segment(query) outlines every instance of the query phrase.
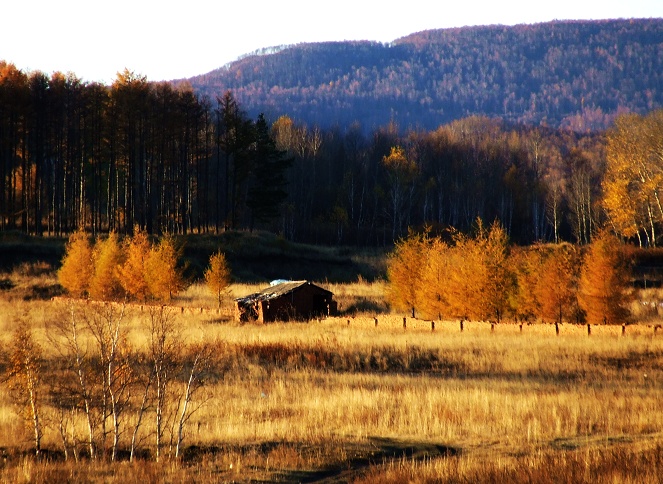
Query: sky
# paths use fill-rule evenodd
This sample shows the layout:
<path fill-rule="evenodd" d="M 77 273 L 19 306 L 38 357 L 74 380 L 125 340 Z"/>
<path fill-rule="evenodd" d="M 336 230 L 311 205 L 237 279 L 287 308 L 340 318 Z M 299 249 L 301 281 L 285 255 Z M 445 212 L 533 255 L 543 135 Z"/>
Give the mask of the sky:
<path fill-rule="evenodd" d="M 109 84 L 126 68 L 153 81 L 181 79 L 209 72 L 258 49 L 274 46 L 323 41 L 368 40 L 387 43 L 412 33 L 432 29 L 494 24 L 513 25 L 572 19 L 663 18 L 663 0 L 557 0 L 540 2 L 531 0 L 340 0 L 318 2 L 309 0 L 143 0 L 3 0 L 0 6 L 0 58 L 27 72 L 38 70 L 48 74 L 55 72 L 72 72 L 85 81 L 97 81 Z"/>

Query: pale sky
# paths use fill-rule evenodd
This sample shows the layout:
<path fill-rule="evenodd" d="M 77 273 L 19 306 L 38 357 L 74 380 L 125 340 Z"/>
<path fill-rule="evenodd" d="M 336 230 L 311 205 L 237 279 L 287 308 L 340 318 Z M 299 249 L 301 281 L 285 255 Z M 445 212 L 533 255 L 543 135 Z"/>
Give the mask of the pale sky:
<path fill-rule="evenodd" d="M 3 0 L 0 9 L 0 60 L 11 62 L 24 71 L 40 70 L 50 75 L 53 71 L 72 72 L 84 80 L 111 83 L 125 67 L 154 81 L 178 79 L 206 73 L 260 48 L 305 42 L 359 40 L 389 42 L 406 35 L 428 29 L 497 24 L 510 25 L 573 19 L 663 18 L 663 0 L 555 0 L 539 2 L 534 0 L 336 0 L 319 2 L 308 0 L 186 0 L 178 2 L 167 0 Z"/>

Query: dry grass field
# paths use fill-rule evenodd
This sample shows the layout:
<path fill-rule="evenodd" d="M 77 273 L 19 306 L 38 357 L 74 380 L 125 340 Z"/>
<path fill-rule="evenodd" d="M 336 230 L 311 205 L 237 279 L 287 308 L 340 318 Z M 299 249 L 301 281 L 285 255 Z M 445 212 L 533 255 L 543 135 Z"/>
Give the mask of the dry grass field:
<path fill-rule="evenodd" d="M 643 323 L 625 326 L 591 326 L 560 325 L 529 325 L 464 322 L 462 332 L 458 321 L 423 321 L 390 314 L 383 302 L 384 283 L 360 281 L 354 284 L 330 285 L 344 313 L 338 317 L 312 321 L 263 325 L 240 325 L 228 319 L 229 311 L 216 311 L 214 297 L 196 284 L 178 297 L 172 310 L 183 343 L 202 343 L 213 350 L 208 379 L 193 403 L 204 403 L 187 424 L 182 458 L 153 461 L 149 443 L 136 462 L 64 459 L 54 419 L 49 422 L 43 436 L 44 457 L 34 459 L 29 429 L 23 425 L 7 392 L 0 392 L 0 482 L 239 482 L 262 481 L 303 482 L 659 482 L 663 473 L 663 330 L 658 330 L 658 292 L 645 293 L 649 309 L 639 309 Z M 53 321 L 65 317 L 69 303 L 47 299 L 57 293 L 52 272 L 25 269 L 0 276 L 5 281 L 0 299 L 0 347 L 3 376 L 13 328 L 20 324 L 29 325 L 43 350 L 46 367 L 58 357 L 47 334 Z M 135 351 L 145 351 L 148 339 L 146 308 L 132 305 L 123 324 Z M 253 292 L 258 286 L 234 285 L 226 300 Z M 129 430 L 121 435 L 121 448 L 128 448 Z M 148 443 L 152 437 L 147 426 L 142 436 Z"/>

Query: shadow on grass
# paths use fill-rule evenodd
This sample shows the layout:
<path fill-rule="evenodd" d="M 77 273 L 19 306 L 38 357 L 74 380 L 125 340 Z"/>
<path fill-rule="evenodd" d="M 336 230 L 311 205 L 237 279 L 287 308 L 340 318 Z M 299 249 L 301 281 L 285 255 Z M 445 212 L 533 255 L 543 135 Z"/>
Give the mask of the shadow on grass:
<path fill-rule="evenodd" d="M 183 458 L 184 462 L 190 465 L 205 460 L 212 454 L 237 453 L 247 455 L 260 454 L 267 463 L 271 453 L 283 448 L 302 456 L 311 455 L 322 456 L 324 464 L 317 468 L 301 469 L 291 469 L 284 467 L 277 469 L 253 465 L 247 475 L 248 468 L 243 471 L 242 478 L 250 481 L 281 482 L 299 482 L 304 483 L 321 482 L 330 483 L 351 481 L 361 476 L 373 466 L 386 464 L 393 460 L 406 459 L 410 461 L 422 461 L 426 459 L 456 456 L 460 454 L 460 449 L 444 445 L 399 440 L 377 437 L 373 437 L 362 443 L 348 443 L 336 442 L 317 445 L 306 443 L 267 442 L 237 446 L 201 447 L 193 446 L 186 449 Z M 220 469 L 221 478 L 228 471 Z"/>

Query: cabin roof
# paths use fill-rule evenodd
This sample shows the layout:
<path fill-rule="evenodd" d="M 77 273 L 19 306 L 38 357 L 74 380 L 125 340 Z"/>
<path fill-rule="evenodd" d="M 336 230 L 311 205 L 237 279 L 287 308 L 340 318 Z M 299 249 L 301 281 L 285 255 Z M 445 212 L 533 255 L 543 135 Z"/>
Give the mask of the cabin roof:
<path fill-rule="evenodd" d="M 332 293 L 306 280 L 301 280 L 299 281 L 287 281 L 274 285 L 268 287 L 256 293 L 254 293 L 244 297 L 235 299 L 236 302 L 243 304 L 252 303 L 258 301 L 267 301 L 289 294 L 306 285 L 310 285 L 320 292 L 324 292 L 332 295 Z"/>

